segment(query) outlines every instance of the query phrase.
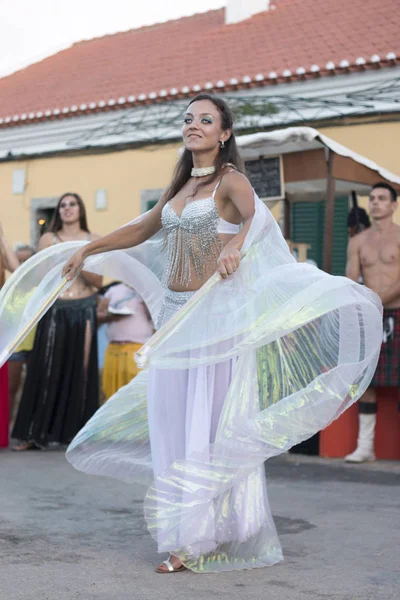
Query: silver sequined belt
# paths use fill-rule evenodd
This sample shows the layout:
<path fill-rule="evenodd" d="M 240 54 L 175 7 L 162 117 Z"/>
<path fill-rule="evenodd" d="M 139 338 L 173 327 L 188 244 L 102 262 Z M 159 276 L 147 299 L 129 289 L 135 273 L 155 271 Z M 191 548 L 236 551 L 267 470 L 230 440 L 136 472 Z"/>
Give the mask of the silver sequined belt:
<path fill-rule="evenodd" d="M 164 296 L 163 301 L 160 312 L 157 319 L 156 328 L 158 329 L 164 325 L 193 295 L 196 292 L 192 291 L 187 291 L 179 292 L 171 290 L 167 288 Z"/>

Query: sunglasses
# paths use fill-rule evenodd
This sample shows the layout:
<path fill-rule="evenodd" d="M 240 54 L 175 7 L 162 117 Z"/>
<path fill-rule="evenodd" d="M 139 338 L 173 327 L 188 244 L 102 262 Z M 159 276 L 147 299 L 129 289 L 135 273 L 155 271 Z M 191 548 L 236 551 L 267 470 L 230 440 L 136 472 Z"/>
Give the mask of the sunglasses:
<path fill-rule="evenodd" d="M 59 208 L 71 208 L 79 205 L 78 204 L 76 201 L 71 201 L 69 202 L 63 202 L 61 203 Z"/>

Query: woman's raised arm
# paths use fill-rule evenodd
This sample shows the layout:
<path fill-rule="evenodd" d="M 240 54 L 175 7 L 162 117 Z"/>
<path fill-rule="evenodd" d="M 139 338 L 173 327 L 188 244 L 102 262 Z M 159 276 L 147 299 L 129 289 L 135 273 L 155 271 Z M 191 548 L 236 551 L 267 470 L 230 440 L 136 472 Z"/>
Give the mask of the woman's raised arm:
<path fill-rule="evenodd" d="M 7 241 L 4 235 L 1 223 L 0 224 L 0 250 L 5 268 L 12 272 L 14 272 L 18 268 L 20 264 L 16 255 Z"/>
<path fill-rule="evenodd" d="M 154 207 L 144 215 L 142 219 L 135 223 L 119 228 L 111 233 L 89 243 L 79 249 L 63 267 L 62 275 L 67 277 L 68 280 L 72 280 L 81 268 L 84 261 L 88 256 L 119 249 L 125 249 L 136 246 L 147 240 L 160 230 L 162 226 L 161 221 L 161 214 L 164 203 L 163 196 Z"/>
<path fill-rule="evenodd" d="M 242 174 L 238 172 L 229 172 L 223 179 L 221 183 L 221 193 L 230 199 L 239 213 L 242 220 L 242 227 L 239 233 L 234 236 L 224 247 L 218 259 L 218 270 L 222 277 L 226 278 L 239 268 L 241 258 L 240 253 L 241 249 L 251 225 L 255 210 L 254 205 L 254 192 L 247 178 Z"/>

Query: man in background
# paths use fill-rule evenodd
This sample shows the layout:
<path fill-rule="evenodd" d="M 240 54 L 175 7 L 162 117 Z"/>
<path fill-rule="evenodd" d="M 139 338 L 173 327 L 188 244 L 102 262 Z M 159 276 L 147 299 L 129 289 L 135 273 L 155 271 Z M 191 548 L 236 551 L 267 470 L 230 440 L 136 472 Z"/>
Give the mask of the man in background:
<path fill-rule="evenodd" d="M 349 242 L 346 275 L 355 282 L 362 276 L 364 284 L 378 294 L 384 307 L 383 330 L 383 342 L 376 372 L 370 386 L 359 401 L 359 431 L 356 450 L 344 459 L 349 462 L 361 462 L 375 459 L 374 448 L 374 439 L 377 409 L 375 388 L 379 386 L 400 387 L 400 227 L 393 222 L 393 215 L 398 206 L 397 193 L 393 187 L 385 183 L 377 183 L 372 188 L 369 200 L 369 211 L 372 221 L 371 227 L 352 237 Z"/>
<path fill-rule="evenodd" d="M 107 329 L 108 345 L 105 356 L 102 384 L 102 389 L 104 396 L 104 400 L 108 400 L 118 389 L 127 384 L 137 375 L 139 371 L 135 361 L 135 355 L 146 341 L 150 338 L 154 330 L 154 326 L 149 312 L 141 297 L 131 288 L 122 283 L 118 283 L 108 289 L 101 303 L 98 307 L 98 313 L 102 317 L 102 321 L 108 323 Z"/>

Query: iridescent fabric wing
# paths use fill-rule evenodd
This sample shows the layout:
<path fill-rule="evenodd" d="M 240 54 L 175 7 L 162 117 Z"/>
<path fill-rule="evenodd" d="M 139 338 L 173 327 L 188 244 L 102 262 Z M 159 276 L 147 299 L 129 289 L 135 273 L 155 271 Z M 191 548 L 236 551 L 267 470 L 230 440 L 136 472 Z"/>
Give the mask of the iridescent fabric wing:
<path fill-rule="evenodd" d="M 235 367 L 224 401 L 214 441 L 183 459 L 177 460 L 151 483 L 145 499 L 145 514 L 149 529 L 159 546 L 181 557 L 186 565 L 196 571 L 217 571 L 268 565 L 281 560 L 282 554 L 267 500 L 263 464 L 269 457 L 282 453 L 327 425 L 361 396 L 372 378 L 378 358 L 382 334 L 382 308 L 378 297 L 369 290 L 342 277 L 332 277 L 307 264 L 297 264 L 290 254 L 278 226 L 263 203 L 255 197 L 255 215 L 243 248 L 245 256 L 238 271 L 230 278 L 215 285 L 191 310 L 184 306 L 174 327 L 150 350 L 150 369 L 162 369 L 173 386 L 174 373 L 219 365 L 228 360 L 234 361 Z M 89 473 L 105 475 L 129 481 L 141 480 L 152 481 L 152 465 L 147 416 L 147 393 L 150 371 L 146 369 L 99 410 L 72 442 L 66 457 L 75 467 Z M 134 286 L 156 314 L 159 309 L 162 290 L 154 272 L 162 263 L 162 246 L 157 242 L 129 252 L 93 257 L 84 268 L 112 276 Z M 28 263 L 24 273 L 13 277 L 5 293 L 0 295 L 0 312 L 2 332 L 10 298 L 22 298 L 7 333 L 8 341 L 18 328 L 18 319 L 35 310 L 59 277 L 60 266 L 73 247 L 50 249 L 43 262 Z M 49 271 L 41 283 L 38 273 L 43 268 Z M 37 286 L 28 305 L 24 296 Z"/>
<path fill-rule="evenodd" d="M 78 241 L 54 245 L 34 255 L 12 274 L 0 292 L 0 364 L 4 363 L 10 354 L 15 341 L 22 332 L 29 334 L 28 323 L 33 327 L 43 305 L 52 297 L 60 285 L 62 266 L 78 248 L 87 243 Z M 164 259 L 163 254 L 163 236 L 161 232 L 144 244 L 126 251 L 116 251 L 91 257 L 85 261 L 85 269 L 125 283 L 135 288 L 145 300 L 154 320 L 160 311 L 162 299 L 162 287 L 160 280 L 163 270 Z M 133 222 L 139 221 L 140 217 Z"/>
<path fill-rule="evenodd" d="M 256 198 L 256 216 L 244 247 L 246 255 L 234 276 L 217 284 L 191 311 L 183 306 L 178 322 L 151 351 L 150 365 L 171 372 L 171 386 L 175 369 L 196 369 L 232 359 L 236 361 L 236 369 L 225 399 L 215 442 L 186 458 L 176 461 L 151 484 L 145 499 L 145 515 L 149 529 L 160 549 L 179 555 L 188 567 L 198 572 L 227 570 L 269 565 L 283 559 L 267 499 L 263 463 L 270 457 L 281 453 L 325 427 L 345 410 L 366 390 L 375 369 L 381 341 L 381 307 L 379 299 L 369 290 L 342 277 L 332 277 L 307 264 L 297 264 L 289 253 L 278 227 L 263 204 Z M 138 446 L 135 439 L 145 401 L 129 410 L 128 406 L 143 384 L 135 379 L 76 437 L 67 454 L 72 464 L 87 471 L 135 480 L 137 470 L 151 476 L 151 452 L 144 458 L 142 441 Z M 101 429 L 102 443 L 97 451 L 97 437 Z M 117 444 L 123 443 L 123 453 L 116 452 Z M 94 424 L 97 432 L 91 435 Z"/>

